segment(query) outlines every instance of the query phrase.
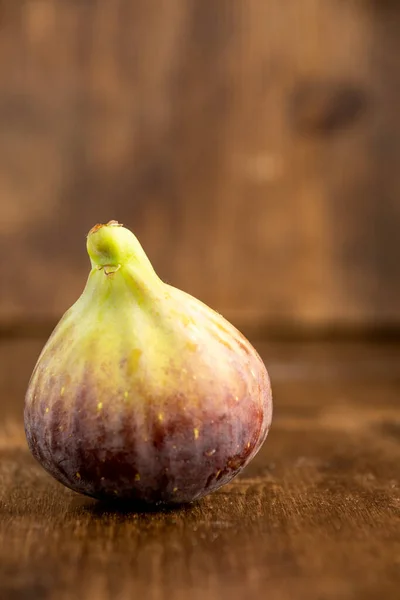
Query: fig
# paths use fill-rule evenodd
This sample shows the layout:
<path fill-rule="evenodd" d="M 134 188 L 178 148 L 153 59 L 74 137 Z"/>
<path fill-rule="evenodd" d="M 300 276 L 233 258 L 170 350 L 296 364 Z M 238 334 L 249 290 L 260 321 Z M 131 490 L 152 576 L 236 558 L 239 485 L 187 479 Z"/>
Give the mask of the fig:
<path fill-rule="evenodd" d="M 93 227 L 87 237 L 87 248 L 92 267 L 83 293 L 61 319 L 43 349 L 32 374 L 26 394 L 24 416 L 26 437 L 32 454 L 53 477 L 72 490 L 103 500 L 116 499 L 151 504 L 171 505 L 193 501 L 217 489 L 234 478 L 258 452 L 269 431 L 272 415 L 271 387 L 267 371 L 258 353 L 244 336 L 219 314 L 192 296 L 160 280 L 135 235 L 115 221 Z"/>

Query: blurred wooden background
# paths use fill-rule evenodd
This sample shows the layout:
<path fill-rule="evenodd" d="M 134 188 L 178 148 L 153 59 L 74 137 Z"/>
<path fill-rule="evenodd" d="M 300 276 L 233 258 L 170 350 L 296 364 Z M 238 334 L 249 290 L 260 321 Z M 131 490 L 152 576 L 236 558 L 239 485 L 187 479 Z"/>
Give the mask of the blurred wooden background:
<path fill-rule="evenodd" d="M 53 323 L 77 297 L 84 285 L 89 266 L 85 251 L 85 235 L 93 224 L 117 218 L 137 234 L 162 278 L 204 300 L 243 328 L 262 326 L 278 329 L 394 328 L 400 325 L 400 2 L 394 0 L 121 0 L 0 0 L 0 253 L 1 257 L 0 328 L 37 323 Z"/>

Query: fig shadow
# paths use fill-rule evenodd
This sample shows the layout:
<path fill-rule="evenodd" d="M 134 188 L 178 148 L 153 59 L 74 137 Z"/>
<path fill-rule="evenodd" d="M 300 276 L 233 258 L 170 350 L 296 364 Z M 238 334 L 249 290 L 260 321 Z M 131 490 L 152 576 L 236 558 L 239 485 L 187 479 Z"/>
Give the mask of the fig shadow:
<path fill-rule="evenodd" d="M 184 503 L 173 505 L 158 504 L 152 505 L 138 501 L 110 500 L 98 500 L 93 498 L 82 502 L 76 503 L 74 508 L 91 515 L 95 517 L 100 517 L 108 515 L 160 515 L 164 514 L 173 515 L 179 515 L 188 514 L 195 511 L 200 501 L 194 501 L 190 503 Z"/>

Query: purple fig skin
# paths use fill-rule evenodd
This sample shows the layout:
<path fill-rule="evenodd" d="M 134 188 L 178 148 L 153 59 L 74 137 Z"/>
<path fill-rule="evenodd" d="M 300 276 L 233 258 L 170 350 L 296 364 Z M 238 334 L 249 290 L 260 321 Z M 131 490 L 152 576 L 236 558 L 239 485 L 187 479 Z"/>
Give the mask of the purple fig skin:
<path fill-rule="evenodd" d="M 272 393 L 267 371 L 257 352 L 238 330 L 222 317 L 189 295 L 164 284 L 169 289 L 168 302 L 176 308 L 171 323 L 171 356 L 163 357 L 162 366 L 152 364 L 148 346 L 135 342 L 134 348 L 127 342 L 127 321 L 110 318 L 96 336 L 88 334 L 82 342 L 82 324 L 68 311 L 45 346 L 32 375 L 25 402 L 25 429 L 29 447 L 33 455 L 53 477 L 74 491 L 103 500 L 121 500 L 157 505 L 172 505 L 194 501 L 234 479 L 257 453 L 268 434 L 272 417 Z M 192 343 L 187 330 L 195 322 L 200 332 L 196 344 Z M 104 342 L 108 327 L 113 329 L 115 342 L 105 351 Z M 150 309 L 149 327 L 157 329 L 158 308 Z M 163 377 L 155 377 L 155 373 L 162 373 Z"/>

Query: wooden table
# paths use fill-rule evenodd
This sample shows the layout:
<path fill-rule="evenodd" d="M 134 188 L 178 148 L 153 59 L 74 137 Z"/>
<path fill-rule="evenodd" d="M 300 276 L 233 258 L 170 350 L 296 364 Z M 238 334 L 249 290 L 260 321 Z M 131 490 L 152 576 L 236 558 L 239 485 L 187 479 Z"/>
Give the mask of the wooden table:
<path fill-rule="evenodd" d="M 0 600 L 44 599 L 127 600 L 138 598 L 157 600 L 237 599 L 302 600 L 388 600 L 400 597 L 400 346 L 354 343 L 256 344 L 270 370 L 275 398 L 275 414 L 272 430 L 263 449 L 241 477 L 209 498 L 175 511 L 139 513 L 117 510 L 77 495 L 52 480 L 28 454 L 22 426 L 23 395 L 31 372 L 44 339 L 17 339 L 0 341 Z"/>

